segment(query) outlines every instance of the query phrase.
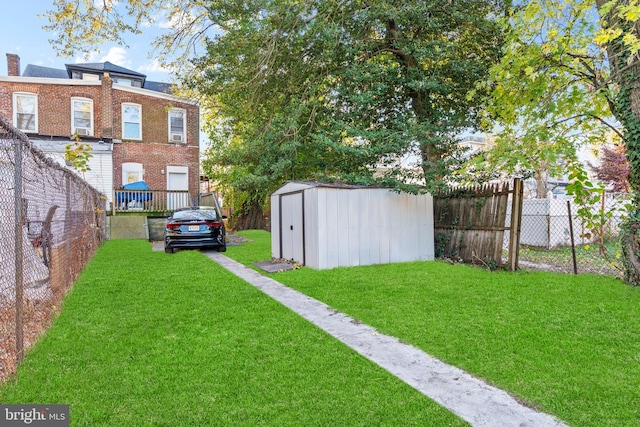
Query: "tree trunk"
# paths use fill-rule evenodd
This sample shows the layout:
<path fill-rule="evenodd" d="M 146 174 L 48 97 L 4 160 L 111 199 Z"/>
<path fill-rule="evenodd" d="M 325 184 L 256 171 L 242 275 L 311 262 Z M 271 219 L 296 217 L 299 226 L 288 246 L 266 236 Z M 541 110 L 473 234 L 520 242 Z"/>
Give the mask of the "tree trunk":
<path fill-rule="evenodd" d="M 442 174 L 438 172 L 437 164 L 446 152 L 439 147 L 432 135 L 425 135 L 421 142 L 420 152 L 424 183 L 427 184 L 429 180 L 437 181 L 443 178 Z M 412 71 L 419 66 L 417 59 L 414 55 L 401 49 L 396 46 L 404 37 L 400 29 L 394 20 L 387 20 L 387 48 L 392 49 L 394 55 L 400 67 L 406 75 L 410 75 Z M 431 114 L 426 102 L 426 94 L 413 88 L 406 93 L 410 100 L 412 109 L 415 114 L 418 121 L 427 122 L 431 120 Z"/>
<path fill-rule="evenodd" d="M 541 199 L 547 198 L 548 194 L 548 189 L 547 185 L 548 181 L 548 174 L 543 170 L 537 170 L 534 174 L 534 178 L 536 182 L 536 198 Z"/>

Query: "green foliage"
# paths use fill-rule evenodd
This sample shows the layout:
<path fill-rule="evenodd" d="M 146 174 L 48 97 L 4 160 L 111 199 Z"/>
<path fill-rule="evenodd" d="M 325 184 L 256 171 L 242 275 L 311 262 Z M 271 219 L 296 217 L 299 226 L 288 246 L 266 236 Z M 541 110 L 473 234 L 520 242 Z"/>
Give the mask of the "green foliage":
<path fill-rule="evenodd" d="M 89 159 L 93 157 L 91 153 L 92 149 L 91 145 L 86 143 L 82 143 L 76 134 L 75 138 L 75 142 L 65 145 L 65 161 L 72 167 L 80 172 L 84 173 L 90 170 L 89 163 Z"/>
<path fill-rule="evenodd" d="M 575 157 L 579 148 L 602 142 L 611 131 L 620 132 L 611 116 L 609 108 L 612 96 L 605 52 L 592 41 L 599 27 L 593 2 L 577 0 L 559 2 L 548 0 L 532 0 L 513 10 L 512 14 L 502 21 L 506 34 L 505 50 L 501 62 L 492 68 L 490 79 L 480 83 L 480 87 L 490 89 L 492 99 L 485 113 L 484 128 L 499 135 L 491 150 L 481 154 L 470 164 L 471 170 L 498 170 L 505 174 L 518 174 L 524 177 L 534 177 L 539 183 L 546 182 L 547 177 L 560 176 L 566 172 L 566 163 Z"/>
<path fill-rule="evenodd" d="M 636 1 L 604 1 L 569 0 L 562 2 L 547 0 L 530 0 L 517 9 L 503 24 L 508 31 L 505 53 L 500 64 L 492 69 L 490 81 L 480 87 L 491 87 L 493 102 L 487 112 L 487 127 L 495 117 L 501 125 L 500 135 L 508 141 L 523 141 L 509 149 L 497 150 L 489 167 L 504 164 L 526 165 L 519 153 L 529 153 L 543 141 L 552 141 L 544 155 L 536 157 L 542 165 L 554 156 L 563 162 L 573 181 L 571 190 L 578 200 L 587 204 L 580 208 L 580 214 L 593 232 L 604 219 L 604 215 L 588 206 L 601 198 L 602 190 L 593 187 L 576 165 L 575 159 L 578 148 L 594 144 L 601 145 L 613 134 L 620 138 L 626 147 L 630 167 L 629 180 L 633 194 L 632 203 L 637 211 L 640 176 L 640 104 L 633 94 L 638 77 L 638 28 L 636 23 L 640 15 L 640 7 Z"/>
<path fill-rule="evenodd" d="M 199 71 L 185 80 L 186 84 L 217 100 L 219 121 L 211 129 L 212 148 L 206 152 L 205 170 L 234 191 L 245 191 L 248 185 L 264 197 L 288 179 L 335 181 L 365 184 L 376 183 L 415 193 L 422 187 L 441 185 L 456 163 L 455 135 L 465 128 L 477 125 L 481 93 L 466 96 L 487 73 L 488 66 L 496 62 L 500 53 L 501 35 L 493 16 L 500 13 L 500 6 L 486 1 L 463 1 L 445 5 L 434 0 L 418 4 L 378 1 L 365 5 L 360 2 L 297 1 L 264 3 L 259 10 L 225 7 L 224 20 L 234 20 L 219 37 L 209 40 L 208 54 L 193 62 Z M 412 159 L 413 171 L 399 167 L 403 159 Z M 214 17 L 215 24 L 223 26 L 225 22 Z"/>
<path fill-rule="evenodd" d="M 237 2 L 233 0 L 217 0 L 205 3 L 182 0 L 168 3 L 161 0 L 95 3 L 88 0 L 59 0 L 49 15 L 49 29 L 59 35 L 53 46 L 64 54 L 87 49 L 107 39 L 123 43 L 122 33 L 140 31 L 142 24 L 168 18 L 175 26 L 158 41 L 160 62 L 175 67 L 186 89 L 198 95 L 206 109 L 204 122 L 213 140 L 205 170 L 235 199 L 237 209 L 255 211 L 257 206 L 265 204 L 268 193 L 288 179 L 309 179 L 380 184 L 414 192 L 443 185 L 443 180 L 458 163 L 455 134 L 478 125 L 484 90 L 475 87 L 501 55 L 502 33 L 495 20 L 505 12 L 509 0 L 478 0 L 405 2 L 382 0 L 364 3 L 358 0 L 340 2 L 315 0 Z"/>
<path fill-rule="evenodd" d="M 610 233 L 609 225 L 613 217 L 626 217 L 631 207 L 631 203 L 615 203 L 610 205 L 605 202 L 605 187 L 603 183 L 599 182 L 595 184 L 591 182 L 582 164 L 576 161 L 569 165 L 569 177 L 570 183 L 567 188 L 567 194 L 571 195 L 578 206 L 576 213 L 580 219 L 582 232 L 581 237 L 594 242 L 599 248 L 600 254 L 615 268 L 619 268 L 620 252 L 609 253 L 606 243 Z"/>
<path fill-rule="evenodd" d="M 166 69 L 175 70 L 178 74 L 187 72 L 191 69 L 189 59 L 193 52 L 202 47 L 203 37 L 214 35 L 218 30 L 209 19 L 209 2 L 186 0 L 133 0 L 97 2 L 93 0 L 55 0 L 43 16 L 49 21 L 42 27 L 54 36 L 48 41 L 60 56 L 71 57 L 81 52 L 86 60 L 103 44 L 112 43 L 127 47 L 125 40 L 128 34 L 141 34 L 145 29 L 155 24 L 167 28 L 167 32 L 161 35 L 150 48 L 149 57 L 157 61 Z"/>

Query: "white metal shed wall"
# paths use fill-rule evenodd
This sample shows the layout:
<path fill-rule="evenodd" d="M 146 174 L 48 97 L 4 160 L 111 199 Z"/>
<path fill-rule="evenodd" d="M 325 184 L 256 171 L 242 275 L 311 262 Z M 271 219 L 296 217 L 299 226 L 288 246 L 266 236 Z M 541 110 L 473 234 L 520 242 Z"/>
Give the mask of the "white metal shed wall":
<path fill-rule="evenodd" d="M 419 260 L 432 260 L 434 256 L 433 206 L 431 195 L 414 195 L 403 193 L 399 194 L 385 189 L 341 189 L 320 187 L 316 189 L 318 212 L 317 240 L 318 256 L 316 265 L 312 265 L 311 249 L 308 253 L 307 265 L 320 269 L 348 266 L 366 265 Z"/>
<path fill-rule="evenodd" d="M 315 269 L 325 269 L 343 266 L 351 266 L 434 259 L 433 200 L 431 195 L 414 195 L 377 188 L 345 188 L 310 184 L 288 183 L 272 195 L 271 201 L 272 233 L 272 257 L 282 257 L 284 245 L 286 256 Z M 299 233 L 293 238 L 301 241 L 302 249 L 290 253 L 288 240 L 293 232 L 290 225 L 298 215 L 302 219 L 296 224 L 303 223 L 303 234 Z M 280 212 L 281 208 L 292 212 Z M 283 217 L 287 223 L 282 225 Z"/>

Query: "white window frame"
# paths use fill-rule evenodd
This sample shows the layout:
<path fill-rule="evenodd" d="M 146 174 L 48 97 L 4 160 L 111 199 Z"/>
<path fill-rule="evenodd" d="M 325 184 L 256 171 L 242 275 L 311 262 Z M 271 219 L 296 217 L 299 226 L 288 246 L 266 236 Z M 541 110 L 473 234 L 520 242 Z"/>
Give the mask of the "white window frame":
<path fill-rule="evenodd" d="M 89 111 L 90 115 L 89 120 L 89 128 L 81 127 L 87 130 L 86 134 L 78 132 L 78 137 L 86 136 L 90 137 L 94 135 L 94 107 L 93 100 L 89 98 L 79 97 L 71 97 L 71 135 L 75 134 L 78 127 L 75 122 L 75 102 L 79 102 L 88 103 L 90 108 Z"/>
<path fill-rule="evenodd" d="M 19 129 L 25 133 L 38 133 L 38 98 L 37 94 L 28 92 L 13 92 L 13 122 L 15 127 Z M 18 97 L 29 97 L 33 98 L 34 102 L 34 129 L 21 129 L 19 125 L 18 116 L 21 112 L 18 111 Z"/>
<path fill-rule="evenodd" d="M 142 105 L 133 103 L 122 103 L 122 140 L 142 140 Z M 139 112 L 139 119 L 137 122 L 133 121 L 126 122 L 125 112 L 127 108 L 138 108 Z M 126 123 L 137 123 L 139 128 L 138 135 L 134 137 L 130 136 L 127 136 L 126 131 Z"/>
<path fill-rule="evenodd" d="M 145 172 L 142 164 L 134 162 L 126 162 L 122 164 L 122 184 L 123 186 L 131 182 L 144 181 L 144 174 Z M 129 174 L 135 174 L 139 177 L 134 181 L 129 181 Z"/>
<path fill-rule="evenodd" d="M 186 109 L 176 108 L 171 108 L 168 113 L 168 134 L 169 142 L 186 144 L 187 140 L 186 129 L 187 131 L 187 113 Z M 172 113 L 177 113 L 175 112 L 181 113 L 183 121 L 183 132 L 178 132 L 172 131 L 171 124 L 171 119 Z M 174 136 L 179 135 L 180 140 Z"/>
<path fill-rule="evenodd" d="M 127 86 L 133 86 L 133 82 L 131 79 L 121 78 L 115 78 L 115 83 Z"/>

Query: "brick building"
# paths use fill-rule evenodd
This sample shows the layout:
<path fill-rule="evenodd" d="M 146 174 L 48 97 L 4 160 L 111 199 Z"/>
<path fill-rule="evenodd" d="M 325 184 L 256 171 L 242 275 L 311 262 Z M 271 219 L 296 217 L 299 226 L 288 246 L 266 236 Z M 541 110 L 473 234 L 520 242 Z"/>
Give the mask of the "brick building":
<path fill-rule="evenodd" d="M 96 188 L 105 194 L 111 203 L 113 190 L 131 182 L 144 181 L 153 190 L 188 190 L 190 199 L 195 201 L 199 193 L 199 105 L 196 101 L 172 95 L 170 84 L 147 81 L 145 75 L 107 62 L 87 64 L 67 64 L 65 70 L 29 65 L 20 74 L 20 58 L 14 54 L 7 54 L 8 76 L 0 76 L 0 114 L 26 134 L 34 145 L 63 164 L 65 147 L 75 136 L 92 147 L 89 171 L 85 173 L 85 179 Z"/>

